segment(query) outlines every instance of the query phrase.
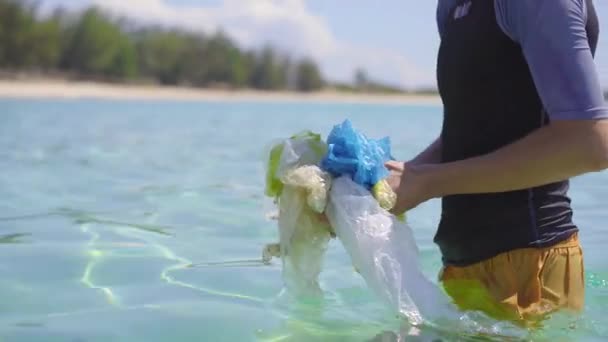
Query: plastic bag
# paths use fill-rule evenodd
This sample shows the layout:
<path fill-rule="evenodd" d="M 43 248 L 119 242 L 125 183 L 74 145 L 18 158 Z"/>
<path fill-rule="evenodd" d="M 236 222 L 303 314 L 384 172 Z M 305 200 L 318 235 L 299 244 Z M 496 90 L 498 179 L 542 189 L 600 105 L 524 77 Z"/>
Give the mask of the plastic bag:
<path fill-rule="evenodd" d="M 389 174 L 388 170 L 383 166 L 387 161 L 391 159 L 390 140 L 388 137 L 378 140 L 369 139 L 365 136 L 354 129 L 350 121 L 346 120 L 341 124 L 334 127 L 330 133 L 327 140 L 328 148 L 328 153 L 323 159 L 321 165 L 322 169 L 330 173 L 334 178 L 345 174 L 350 175 L 354 182 L 370 190 L 379 182 L 386 178 Z"/>
<path fill-rule="evenodd" d="M 282 183 L 286 185 L 305 190 L 306 198 L 306 204 L 314 211 L 319 214 L 324 212 L 327 203 L 329 190 L 331 186 L 331 179 L 330 175 L 324 172 L 317 165 L 308 165 L 289 171 L 282 179 Z"/>
<path fill-rule="evenodd" d="M 372 194 L 382 208 L 389 210 L 393 208 L 396 204 L 397 199 L 397 195 L 392 189 L 386 180 L 381 180 L 373 186 L 372 190 Z"/>
<path fill-rule="evenodd" d="M 270 197 L 279 197 L 284 186 L 281 178 L 290 170 L 296 169 L 297 167 L 307 165 L 318 165 L 321 160 L 326 153 L 327 149 L 326 143 L 322 140 L 320 135 L 309 131 L 304 131 L 278 143 L 272 147 L 267 164 L 266 173 L 266 195 Z"/>
<path fill-rule="evenodd" d="M 406 317 L 413 323 L 422 323 L 424 317 L 444 316 L 450 312 L 447 298 L 438 287 L 428 280 L 421 271 L 418 259 L 418 249 L 411 229 L 405 221 L 391 214 L 386 210 L 395 205 L 396 196 L 384 179 L 390 174 L 384 165 L 391 157 L 389 137 L 379 140 L 369 139 L 354 129 L 351 122 L 347 120 L 334 128 L 328 138 L 328 155 L 322 160 L 322 168 L 330 173 L 335 177 L 330 194 L 330 200 L 326 213 L 332 227 L 351 258 L 353 264 L 371 289 L 393 309 Z"/>
<path fill-rule="evenodd" d="M 305 190 L 296 186 L 286 185 L 279 201 L 280 212 L 278 221 L 280 241 L 280 253 L 283 266 L 283 279 L 289 293 L 298 296 L 316 296 L 321 294 L 321 290 L 318 284 L 318 277 L 321 271 L 323 258 L 331 236 L 327 225 L 320 221 L 320 216 L 307 203 L 308 195 Z"/>
<path fill-rule="evenodd" d="M 331 176 L 317 166 L 326 150 L 325 145 L 318 135 L 308 132 L 291 137 L 271 150 L 267 178 L 267 195 L 275 197 L 279 208 L 278 223 L 279 243 L 266 246 L 263 254 L 266 261 L 271 256 L 280 256 L 282 263 L 282 277 L 288 293 L 295 296 L 318 296 L 322 293 L 317 280 L 322 268 L 323 258 L 332 234 L 331 229 L 327 223 L 321 220 L 320 213 L 325 211 L 329 189 L 331 185 Z"/>
<path fill-rule="evenodd" d="M 354 266 L 374 293 L 380 298 L 393 310 L 408 318 L 412 324 L 421 324 L 424 318 L 445 318 L 454 313 L 447 298 L 436 285 L 429 281 L 421 271 L 418 261 L 418 250 L 411 228 L 381 207 L 369 191 L 346 176 L 334 180 L 330 193 L 326 214 L 333 229 L 349 255 Z"/>
<path fill-rule="evenodd" d="M 308 132 L 291 137 L 271 150 L 267 178 L 267 195 L 277 197 L 280 245 L 267 248 L 268 253 L 280 254 L 283 265 L 283 279 L 288 292 L 294 295 L 321 295 L 318 279 L 324 255 L 333 231 L 343 244 L 351 259 L 352 263 L 371 289 L 395 312 L 401 314 L 414 324 L 422 323 L 423 318 L 444 317 L 449 312 L 447 297 L 422 274 L 418 262 L 418 251 L 412 231 L 408 225 L 391 214 L 385 208 L 393 206 L 396 197 L 384 179 L 389 174 L 384 164 L 390 157 L 390 142 L 387 138 L 377 141 L 368 139 L 353 128 L 348 120 L 332 129 L 327 147 L 318 135 Z M 323 223 L 320 219 L 320 212 L 325 212 L 330 224 Z"/>

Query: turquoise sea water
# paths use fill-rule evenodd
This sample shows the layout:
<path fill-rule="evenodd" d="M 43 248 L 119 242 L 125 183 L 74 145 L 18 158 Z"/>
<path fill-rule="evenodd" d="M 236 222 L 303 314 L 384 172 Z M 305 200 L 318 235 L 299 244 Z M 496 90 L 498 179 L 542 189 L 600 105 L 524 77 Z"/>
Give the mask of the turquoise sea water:
<path fill-rule="evenodd" d="M 282 286 L 279 262 L 267 267 L 260 262 L 262 246 L 278 239 L 275 223 L 265 217 L 273 209 L 272 203 L 263 197 L 265 152 L 273 139 L 286 137 L 306 128 L 327 135 L 332 126 L 347 118 L 371 137 L 391 136 L 395 157 L 406 160 L 437 136 L 441 122 L 441 107 L 429 106 L 268 103 L 212 103 L 182 102 L 0 100 L 0 341 L 366 341 L 381 336 L 392 342 L 401 329 L 352 269 L 347 256 L 338 241 L 331 242 L 321 280 L 325 295 L 323 303 L 288 307 L 277 298 Z M 581 226 L 587 274 L 587 305 L 584 315 L 578 319 L 556 316 L 544 330 L 529 335 L 532 340 L 602 341 L 608 338 L 608 239 L 607 228 L 608 172 L 573 179 L 572 193 L 576 222 Z M 441 258 L 432 240 L 439 213 L 439 201 L 430 201 L 408 214 L 419 245 L 425 273 L 435 281 Z M 418 337 L 408 336 L 406 341 L 433 340 L 435 332 L 422 330 Z M 459 340 L 454 334 L 443 340 Z"/>

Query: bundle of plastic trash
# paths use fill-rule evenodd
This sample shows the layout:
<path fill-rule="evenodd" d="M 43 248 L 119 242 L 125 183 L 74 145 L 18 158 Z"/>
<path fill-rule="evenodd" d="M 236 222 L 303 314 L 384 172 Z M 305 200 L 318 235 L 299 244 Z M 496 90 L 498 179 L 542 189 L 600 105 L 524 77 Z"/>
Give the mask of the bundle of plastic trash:
<path fill-rule="evenodd" d="M 278 221 L 279 243 L 269 245 L 265 248 L 263 257 L 266 262 L 273 257 L 280 257 L 283 265 L 283 279 L 289 292 L 297 296 L 308 296 L 320 294 L 321 290 L 318 284 L 318 277 L 321 271 L 323 258 L 332 234 L 331 228 L 321 215 L 326 208 L 331 181 L 331 176 L 320 169 L 318 165 L 328 149 L 320 136 L 309 132 L 304 132 L 288 139 L 273 147 L 270 153 L 267 170 L 266 195 L 274 198 L 279 208 Z"/>
<path fill-rule="evenodd" d="M 283 277 L 287 291 L 297 295 L 320 293 L 318 278 L 321 271 L 324 253 L 333 234 L 341 241 L 351 259 L 353 265 L 376 295 L 382 299 L 391 310 L 404 316 L 412 323 L 421 323 L 424 318 L 445 317 L 451 313 L 449 301 L 439 288 L 424 276 L 419 266 L 418 251 L 412 231 L 405 220 L 396 217 L 389 212 L 397 197 L 385 181 L 390 172 L 384 167 L 385 162 L 391 159 L 390 139 L 373 140 L 356 131 L 348 120 L 333 128 L 325 144 L 319 135 L 308 132 L 291 137 L 274 146 L 269 156 L 266 195 L 275 198 L 279 208 L 278 225 L 280 243 L 267 246 L 264 253 L 267 261 L 273 256 L 281 258 L 283 265 Z M 321 213 L 328 219 L 323 221 Z"/>

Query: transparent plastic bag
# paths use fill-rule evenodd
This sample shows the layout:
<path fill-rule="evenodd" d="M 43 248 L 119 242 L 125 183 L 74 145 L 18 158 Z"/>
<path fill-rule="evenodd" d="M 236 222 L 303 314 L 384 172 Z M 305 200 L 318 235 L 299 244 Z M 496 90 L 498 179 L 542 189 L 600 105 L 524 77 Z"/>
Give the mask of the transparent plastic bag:
<path fill-rule="evenodd" d="M 420 324 L 425 319 L 452 317 L 455 313 L 446 295 L 421 272 L 418 256 L 418 250 L 411 228 L 381 207 L 378 202 L 369 191 L 346 176 L 334 179 L 331 189 L 326 214 L 333 229 L 349 255 L 354 266 L 375 294 L 379 297 L 393 310 L 406 317 L 412 324 Z"/>
<path fill-rule="evenodd" d="M 308 201 L 312 198 L 307 189 L 294 185 L 286 185 L 279 200 L 279 215 L 278 222 L 280 242 L 280 252 L 283 268 L 283 279 L 289 294 L 297 296 L 321 296 L 321 290 L 318 283 L 318 277 L 322 269 L 323 259 L 331 236 L 329 226 L 320 220 L 320 214 L 308 205 Z"/>
<path fill-rule="evenodd" d="M 329 225 L 321 219 L 321 215 L 325 210 L 328 194 L 331 184 L 331 176 L 317 166 L 326 150 L 325 145 L 320 136 L 309 132 L 293 136 L 272 148 L 269 159 L 267 175 L 267 195 L 275 197 L 279 208 L 278 223 L 279 243 L 268 245 L 264 251 L 265 261 L 271 256 L 281 257 L 282 267 L 282 277 L 288 293 L 294 296 L 320 296 L 322 292 L 318 283 L 318 277 L 322 268 L 323 258 L 332 234 Z"/>
<path fill-rule="evenodd" d="M 318 165 L 323 157 L 326 153 L 327 147 L 326 143 L 322 140 L 320 135 L 309 131 L 304 131 L 289 138 L 281 141 L 273 146 L 268 154 L 268 159 L 266 169 L 266 188 L 265 192 L 267 196 L 277 198 L 280 196 L 284 186 L 282 179 L 288 171 L 293 170 L 301 166 L 310 165 Z"/>

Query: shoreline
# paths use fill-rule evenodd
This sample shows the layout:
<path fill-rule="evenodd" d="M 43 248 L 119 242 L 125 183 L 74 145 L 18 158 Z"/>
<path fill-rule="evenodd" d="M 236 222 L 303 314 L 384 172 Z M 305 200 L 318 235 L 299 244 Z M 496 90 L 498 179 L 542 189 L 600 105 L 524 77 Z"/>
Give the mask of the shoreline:
<path fill-rule="evenodd" d="M 59 99 L 72 100 L 87 99 L 120 100 L 170 101 L 233 102 L 309 102 L 355 104 L 395 104 L 418 105 L 441 105 L 441 101 L 438 95 L 398 94 L 371 94 L 367 93 L 359 94 L 328 90 L 311 93 L 303 93 L 283 91 L 233 90 L 222 90 L 199 88 L 191 88 L 172 86 L 115 84 L 85 81 L 37 80 L 12 80 L 0 79 L 0 99 Z"/>

